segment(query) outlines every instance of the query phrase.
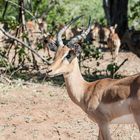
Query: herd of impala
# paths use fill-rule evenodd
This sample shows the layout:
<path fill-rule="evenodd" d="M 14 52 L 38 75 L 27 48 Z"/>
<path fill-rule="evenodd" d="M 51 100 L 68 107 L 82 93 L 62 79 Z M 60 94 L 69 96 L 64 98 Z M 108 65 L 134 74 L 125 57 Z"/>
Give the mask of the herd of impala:
<path fill-rule="evenodd" d="M 78 63 L 78 57 L 77 57 L 80 53 L 81 47 L 79 44 L 80 41 L 87 38 L 87 37 L 92 39 L 92 41 L 106 41 L 108 48 L 110 48 L 112 55 L 114 59 L 117 57 L 121 43 L 118 35 L 115 30 L 117 25 L 113 26 L 109 28 L 103 27 L 97 23 L 92 26 L 90 18 L 87 29 L 79 29 L 75 31 L 70 28 L 73 23 L 78 20 L 82 16 L 79 16 L 70 21 L 67 25 L 63 26 L 55 37 L 49 37 L 48 45 L 49 49 L 55 52 L 54 60 L 52 64 L 47 68 L 47 75 L 51 77 L 58 75 L 63 75 L 65 82 L 68 94 L 72 101 L 76 104 L 87 114 L 90 119 L 98 124 L 99 128 L 99 132 L 98 139 L 101 140 L 111 140 L 111 136 L 109 130 L 109 124 L 115 124 L 136 123 L 140 131 L 140 74 L 138 74 L 124 78 L 120 79 L 114 79 L 106 78 L 101 80 L 97 80 L 93 82 L 88 82 L 83 79 Z M 63 43 L 64 36 L 68 40 L 70 40 L 65 43 Z"/>
<path fill-rule="evenodd" d="M 85 38 L 85 40 L 89 42 L 95 46 L 95 47 L 102 46 L 107 46 L 110 50 L 113 60 L 115 60 L 118 55 L 119 50 L 121 43 L 120 39 L 118 35 L 115 30 L 117 26 L 112 26 L 108 28 L 107 27 L 103 27 L 98 23 L 94 23 L 96 24 L 92 25 L 88 34 Z M 71 26 L 63 33 L 63 37 L 61 37 L 67 41 L 71 39 L 75 36 L 81 34 L 85 29 L 84 27 L 78 28 L 77 27 L 71 28 Z M 51 35 L 47 37 L 48 42 L 49 42 L 46 46 L 50 43 L 54 42 L 55 41 L 56 43 L 57 39 L 56 41 L 57 38 L 55 34 L 54 36 Z M 82 39 L 77 43 L 81 44 L 83 41 Z M 47 48 L 48 50 L 48 47 Z M 49 50 L 48 51 L 49 53 Z"/>

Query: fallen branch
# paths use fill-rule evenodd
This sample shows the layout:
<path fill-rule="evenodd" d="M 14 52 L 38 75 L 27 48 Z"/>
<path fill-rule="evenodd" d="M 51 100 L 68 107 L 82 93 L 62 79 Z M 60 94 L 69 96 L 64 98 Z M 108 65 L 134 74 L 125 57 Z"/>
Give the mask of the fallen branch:
<path fill-rule="evenodd" d="M 116 71 L 113 73 L 116 74 L 116 72 L 120 69 L 123 64 L 124 66 L 124 63 L 128 61 L 128 58 L 126 58 L 118 67 Z"/>
<path fill-rule="evenodd" d="M 128 59 L 127 57 L 119 66 L 118 69 L 123 65 L 124 65 L 125 62 L 129 60 Z"/>
<path fill-rule="evenodd" d="M 31 51 L 41 59 L 44 63 L 49 64 L 51 64 L 49 62 L 42 57 L 33 49 L 25 43 L 23 42 L 19 39 L 14 37 L 8 33 L 2 28 L 0 26 L 0 29 L 3 33 L 4 35 L 13 40 L 18 42 L 23 45 Z"/>

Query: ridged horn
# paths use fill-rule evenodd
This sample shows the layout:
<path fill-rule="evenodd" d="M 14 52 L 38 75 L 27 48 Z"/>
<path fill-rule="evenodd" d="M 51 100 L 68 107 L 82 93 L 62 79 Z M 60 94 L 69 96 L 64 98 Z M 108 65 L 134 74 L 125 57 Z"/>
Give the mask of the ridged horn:
<path fill-rule="evenodd" d="M 68 29 L 70 25 L 76 21 L 84 15 L 79 15 L 81 16 L 78 16 L 70 21 L 71 22 L 66 23 L 68 24 L 66 25 L 59 31 L 57 35 L 57 39 L 58 47 L 63 47 L 64 46 L 62 38 L 63 33 Z"/>
<path fill-rule="evenodd" d="M 79 35 L 76 36 L 70 40 L 67 44 L 69 46 L 74 45 L 72 44 L 76 43 L 83 38 L 84 40 L 90 31 L 91 29 L 91 17 L 89 17 L 88 28 Z"/>

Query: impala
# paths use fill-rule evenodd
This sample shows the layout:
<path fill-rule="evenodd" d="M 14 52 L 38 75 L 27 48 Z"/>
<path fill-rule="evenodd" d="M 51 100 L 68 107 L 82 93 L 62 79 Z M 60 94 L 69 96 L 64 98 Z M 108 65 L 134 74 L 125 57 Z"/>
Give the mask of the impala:
<path fill-rule="evenodd" d="M 115 26 L 111 26 L 110 29 L 110 33 L 108 38 L 107 41 L 108 48 L 109 48 L 113 59 L 115 59 L 118 55 L 121 43 L 120 39 L 117 33 L 115 32 L 117 25 L 113 25 Z"/>
<path fill-rule="evenodd" d="M 110 32 L 109 28 L 105 27 L 103 27 L 98 23 L 97 22 L 95 23 L 94 24 L 91 28 L 91 38 L 96 41 L 97 40 L 102 42 L 107 41 L 107 40 L 109 36 Z"/>
<path fill-rule="evenodd" d="M 74 28 L 70 27 L 65 31 L 64 35 L 66 40 L 70 40 L 71 38 L 78 34 L 81 34 L 83 29 L 82 30 L 82 26 L 81 28 L 75 27 Z"/>
<path fill-rule="evenodd" d="M 59 75 L 63 74 L 66 85 L 67 91 L 72 101 L 80 107 L 88 116 L 92 120 L 98 124 L 99 128 L 99 133 L 98 140 L 111 140 L 111 136 L 109 130 L 109 124 L 115 123 L 119 124 L 124 123 L 134 123 L 136 122 L 140 130 L 140 76 L 139 74 L 131 76 L 121 79 L 112 79 L 108 78 L 92 82 L 88 82 L 84 80 L 81 74 L 78 63 L 78 56 L 80 52 L 80 46 L 76 44 L 80 39 L 85 38 L 90 31 L 91 27 L 90 21 L 87 29 L 79 35 L 70 40 L 65 46 L 62 40 L 62 35 L 67 28 L 75 21 L 80 17 L 77 17 L 68 24 L 62 29 L 59 32 L 57 36 L 58 46 L 53 63 L 49 66 L 47 70 L 48 76 L 52 76 Z"/>

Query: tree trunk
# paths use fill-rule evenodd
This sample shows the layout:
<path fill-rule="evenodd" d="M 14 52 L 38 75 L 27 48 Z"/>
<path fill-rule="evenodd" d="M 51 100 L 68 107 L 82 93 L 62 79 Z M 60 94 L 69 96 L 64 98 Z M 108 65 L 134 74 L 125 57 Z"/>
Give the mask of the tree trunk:
<path fill-rule="evenodd" d="M 112 26 L 116 24 L 118 25 L 117 30 L 118 33 L 120 37 L 122 37 L 128 27 L 127 11 L 128 9 L 128 0 L 103 0 L 103 6 L 105 14 L 107 20 L 107 24 L 110 26 Z"/>

